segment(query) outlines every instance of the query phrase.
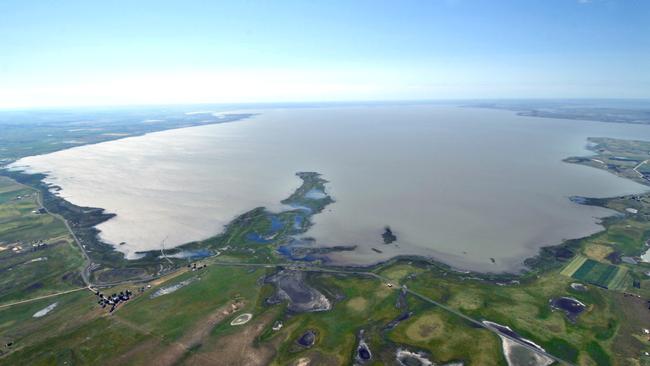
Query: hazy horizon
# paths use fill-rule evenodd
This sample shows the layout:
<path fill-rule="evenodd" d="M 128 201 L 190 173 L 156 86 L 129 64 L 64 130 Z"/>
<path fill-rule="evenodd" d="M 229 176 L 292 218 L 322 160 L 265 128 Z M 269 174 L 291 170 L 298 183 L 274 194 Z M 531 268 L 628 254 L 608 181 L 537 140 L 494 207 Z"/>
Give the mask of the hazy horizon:
<path fill-rule="evenodd" d="M 288 100 L 284 101 L 252 102 L 192 103 L 154 103 L 148 104 L 74 105 L 15 107 L 0 107 L 0 113 L 23 112 L 78 111 L 113 111 L 122 109 L 127 110 L 166 108 L 176 108 L 181 109 L 189 107 L 198 108 L 221 108 L 219 112 L 230 113 L 238 109 L 253 108 L 273 108 L 284 107 L 288 108 L 309 107 L 316 107 L 368 105 L 403 105 L 450 104 L 495 103 L 505 102 L 510 103 L 514 106 L 518 103 L 531 103 L 530 108 L 537 107 L 541 103 L 597 104 L 597 107 L 608 107 L 610 102 L 635 103 L 641 103 L 642 105 L 630 106 L 645 108 L 650 106 L 650 97 L 628 98 L 564 98 L 560 97 L 554 98 L 525 98 L 505 97 L 503 98 L 460 98 L 413 99 L 341 100 L 343 101 L 329 100 L 297 101 Z M 629 103 L 626 107 L 630 107 Z"/>
<path fill-rule="evenodd" d="M 388 101 L 541 98 L 650 98 L 650 2 L 601 0 L 507 1 L 502 2 L 449 0 L 437 2 L 406 2 L 373 1 L 321 3 L 251 1 L 243 3 L 190 1 L 180 4 L 168 1 L 116 2 L 101 5 L 76 0 L 58 3 L 7 1 L 0 3 L 0 109 L 11 109 L 88 106 L 345 101 Z"/>

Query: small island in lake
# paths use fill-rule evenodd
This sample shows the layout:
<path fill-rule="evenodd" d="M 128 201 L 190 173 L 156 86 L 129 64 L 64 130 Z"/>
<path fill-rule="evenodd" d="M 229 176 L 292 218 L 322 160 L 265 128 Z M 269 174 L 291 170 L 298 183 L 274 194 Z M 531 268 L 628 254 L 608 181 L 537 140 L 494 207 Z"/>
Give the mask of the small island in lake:
<path fill-rule="evenodd" d="M 397 238 L 395 234 L 394 234 L 389 226 L 386 226 L 382 235 L 384 243 L 386 244 L 390 244 L 397 240 Z"/>

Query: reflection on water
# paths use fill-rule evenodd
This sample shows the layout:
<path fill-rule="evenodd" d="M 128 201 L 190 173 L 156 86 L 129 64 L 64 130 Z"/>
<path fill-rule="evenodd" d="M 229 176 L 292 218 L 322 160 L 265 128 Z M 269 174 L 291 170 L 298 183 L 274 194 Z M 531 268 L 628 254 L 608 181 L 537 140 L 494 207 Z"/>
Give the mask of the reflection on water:
<path fill-rule="evenodd" d="M 570 203 L 568 196 L 608 196 L 643 191 L 642 186 L 595 169 L 561 162 L 564 157 L 587 154 L 584 148 L 587 136 L 606 136 L 637 139 L 650 138 L 650 127 L 642 126 L 523 117 L 504 111 L 437 106 L 377 106 L 268 110 L 251 119 L 233 123 L 166 131 L 21 159 L 16 165 L 30 165 L 32 171 L 51 172 L 48 181 L 62 187 L 61 195 L 79 205 L 105 208 L 118 216 L 99 226 L 102 238 L 111 243 L 127 242 L 115 248 L 132 256 L 135 251 L 159 248 L 166 236 L 165 248 L 217 234 L 232 217 L 260 205 L 275 209 L 300 183 L 294 174 L 298 171 L 319 171 L 329 182 L 327 190 L 337 202 L 315 217 L 315 226 L 306 234 L 315 238 L 317 245 L 358 245 L 357 250 L 331 254 L 336 263 L 368 264 L 400 254 L 430 255 L 459 267 L 485 271 L 515 270 L 540 247 L 599 231 L 598 218 L 612 213 L 607 210 Z M 381 234 L 389 225 L 398 240 L 385 245 Z"/>

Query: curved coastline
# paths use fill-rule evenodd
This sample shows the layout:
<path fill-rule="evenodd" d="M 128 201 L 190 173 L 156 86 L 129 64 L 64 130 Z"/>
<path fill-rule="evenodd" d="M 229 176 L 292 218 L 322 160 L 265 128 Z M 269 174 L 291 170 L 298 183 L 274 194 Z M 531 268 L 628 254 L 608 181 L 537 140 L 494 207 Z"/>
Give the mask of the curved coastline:
<path fill-rule="evenodd" d="M 57 188 L 44 183 L 45 174 L 31 174 L 23 171 L 7 170 L 4 166 L 1 173 L 10 177 L 20 182 L 36 188 L 44 194 L 44 203 L 48 203 L 52 209 L 66 212 L 61 215 L 81 224 L 73 226 L 77 234 L 84 237 L 90 244 L 98 247 L 103 258 L 99 261 L 106 265 L 116 260 L 119 267 L 132 267 L 132 265 L 150 267 L 156 260 L 145 252 L 142 260 L 126 260 L 113 246 L 102 241 L 98 236 L 99 232 L 95 227 L 99 224 L 109 220 L 115 215 L 105 213 L 103 209 L 90 207 L 80 207 L 73 204 L 53 192 Z M 602 229 L 588 236 L 569 240 L 553 245 L 541 247 L 536 255 L 523 259 L 523 269 L 517 273 L 505 272 L 493 272 L 475 271 L 459 269 L 432 256 L 416 255 L 399 255 L 370 264 L 357 265 L 351 264 L 338 264 L 328 263 L 325 258 L 322 265 L 338 268 L 345 268 L 371 271 L 381 267 L 404 261 L 414 261 L 436 266 L 456 273 L 461 276 L 473 277 L 493 281 L 514 281 L 524 276 L 528 273 L 544 271 L 555 266 L 558 258 L 570 258 L 573 254 L 572 249 L 578 247 L 581 241 L 605 231 L 609 222 L 616 219 L 618 213 L 602 218 L 600 225 Z M 605 208 L 604 202 L 609 198 L 599 199 L 591 199 L 587 198 L 585 202 L 575 202 L 581 204 L 585 204 Z M 175 247 L 169 252 L 174 253 L 189 249 L 195 249 L 197 242 L 190 242 Z M 90 220 L 79 220 L 79 215 L 90 216 Z M 179 257 L 180 261 L 175 261 L 175 266 L 187 258 Z"/>
<path fill-rule="evenodd" d="M 616 213 L 611 216 L 602 219 L 603 229 L 588 236 L 564 241 L 555 245 L 542 247 L 537 255 L 524 259 L 523 263 L 525 267 L 521 271 L 514 273 L 505 271 L 499 272 L 488 272 L 468 270 L 455 267 L 432 256 L 412 255 L 399 255 L 370 264 L 357 265 L 351 264 L 339 264 L 329 263 L 326 257 L 321 257 L 321 267 L 370 272 L 396 264 L 406 262 L 435 267 L 463 278 L 479 280 L 502 284 L 514 283 L 556 267 L 572 257 L 582 241 L 599 234 L 607 229 L 608 222 L 618 219 L 620 214 Z M 100 223 L 111 219 L 115 215 L 105 213 L 102 208 L 78 207 L 51 191 L 52 187 L 42 182 L 43 174 L 30 174 L 22 172 L 4 170 L 3 174 L 24 184 L 31 185 L 36 183 L 39 190 L 46 192 L 47 200 L 51 206 L 65 217 L 72 218 L 80 213 L 85 216 L 90 215 L 92 226 L 74 226 L 75 234 L 88 239 L 94 237 L 95 241 L 92 245 L 99 247 L 101 255 L 106 257 L 99 260 L 93 256 L 93 262 L 130 268 L 135 267 L 150 267 L 163 261 L 158 255 L 159 251 L 141 252 L 142 257 L 134 260 L 128 260 L 110 244 L 101 241 L 95 226 Z M 166 250 L 173 257 L 175 253 L 196 250 L 198 242 L 191 242 Z M 141 273 L 137 273 L 138 280 L 149 280 L 170 272 L 173 268 L 168 268 L 163 271 L 158 271 L 155 275 L 145 276 Z M 579 204 L 596 205 L 603 208 L 607 199 L 587 199 Z M 172 259 L 176 268 L 186 263 L 188 258 L 183 256 L 178 256 Z M 293 260 L 289 262 L 276 261 L 275 264 L 280 265 L 307 263 L 300 260 Z M 335 251 L 347 249 L 336 247 Z M 211 238 L 219 237 L 223 232 Z"/>

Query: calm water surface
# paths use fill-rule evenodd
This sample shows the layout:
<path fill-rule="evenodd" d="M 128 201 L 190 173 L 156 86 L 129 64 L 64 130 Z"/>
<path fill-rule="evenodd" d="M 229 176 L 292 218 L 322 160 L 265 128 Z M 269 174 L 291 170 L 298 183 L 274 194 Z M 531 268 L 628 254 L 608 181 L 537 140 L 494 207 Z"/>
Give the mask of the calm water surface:
<path fill-rule="evenodd" d="M 568 156 L 589 154 L 585 149 L 587 136 L 650 139 L 650 127 L 644 126 L 522 117 L 506 111 L 438 106 L 384 106 L 266 110 L 254 118 L 239 122 L 166 131 L 21 159 L 14 165 L 29 166 L 29 171 L 49 173 L 47 181 L 62 187 L 61 195 L 77 205 L 101 207 L 118 215 L 99 226 L 102 239 L 113 244 L 130 258 L 138 251 L 173 246 L 215 235 L 235 216 L 260 205 L 278 210 L 279 201 L 289 195 L 301 182 L 293 174 L 298 171 L 317 171 L 330 181 L 328 188 L 336 202 L 315 218 L 315 225 L 308 233 L 322 246 L 357 244 L 358 250 L 332 255 L 331 260 L 343 264 L 368 264 L 400 254 L 415 254 L 434 257 L 461 268 L 488 271 L 520 270 L 524 259 L 536 254 L 541 246 L 559 243 L 564 239 L 581 237 L 602 229 L 598 220 L 612 211 L 574 204 L 568 200 L 569 195 L 610 196 L 644 191 L 645 187 L 600 170 L 561 162 Z M 381 236 L 384 226 L 389 224 L 399 239 L 392 245 L 384 245 Z"/>

